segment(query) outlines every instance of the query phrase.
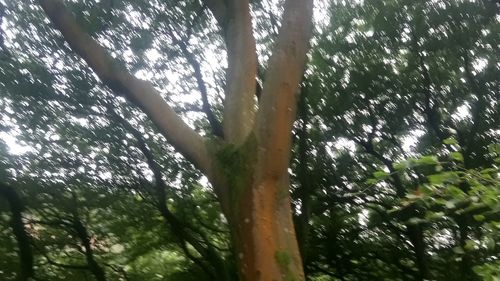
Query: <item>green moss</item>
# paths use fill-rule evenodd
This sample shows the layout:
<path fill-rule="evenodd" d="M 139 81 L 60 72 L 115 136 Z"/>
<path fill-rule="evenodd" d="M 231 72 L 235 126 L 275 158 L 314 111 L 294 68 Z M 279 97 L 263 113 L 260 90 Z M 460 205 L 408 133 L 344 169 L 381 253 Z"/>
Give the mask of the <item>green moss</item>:
<path fill-rule="evenodd" d="M 240 199 L 246 188 L 250 188 L 253 173 L 254 165 L 256 161 L 256 151 L 257 143 L 255 135 L 251 134 L 243 145 L 240 146 L 236 146 L 232 144 L 219 145 L 216 151 L 217 164 L 219 168 L 225 175 L 230 187 L 230 195 L 233 211 L 238 211 L 238 207 L 240 204 Z"/>
<path fill-rule="evenodd" d="M 298 279 L 294 276 L 293 275 L 289 267 L 292 261 L 290 256 L 288 252 L 284 251 L 276 251 L 275 254 L 275 259 L 281 269 L 282 273 L 285 274 L 285 281 L 297 281 Z"/>
<path fill-rule="evenodd" d="M 276 251 L 275 253 L 275 257 L 276 261 L 281 268 L 284 269 L 288 269 L 289 264 L 291 263 L 291 259 L 288 253 L 284 251 Z"/>

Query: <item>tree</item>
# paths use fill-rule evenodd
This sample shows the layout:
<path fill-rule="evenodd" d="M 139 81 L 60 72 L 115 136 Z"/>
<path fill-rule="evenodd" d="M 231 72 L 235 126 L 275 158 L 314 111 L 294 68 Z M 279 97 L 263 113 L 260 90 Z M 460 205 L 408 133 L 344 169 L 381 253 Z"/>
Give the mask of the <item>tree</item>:
<path fill-rule="evenodd" d="M 111 68 L 134 81 L 136 76 L 149 82 L 190 130 L 203 139 L 215 176 L 209 177 L 173 147 L 162 131 L 137 103 L 125 98 L 130 95 L 118 82 L 119 94 L 101 80 L 51 23 L 41 6 L 29 1 L 5 1 L 0 8 L 0 216 L 0 279 L 9 281 L 31 276 L 36 280 L 238 280 L 239 240 L 232 238 L 242 230 L 238 223 L 249 222 L 241 211 L 252 190 L 246 188 L 259 164 L 258 131 L 253 130 L 241 144 L 227 141 L 223 126 L 228 75 L 234 78 L 237 73 L 229 71 L 227 32 L 219 25 L 213 2 L 194 0 L 137 1 L 64 1 L 73 21 L 114 58 Z M 469 1 L 339 1 L 315 1 L 317 15 L 307 65 L 298 92 L 297 118 L 291 127 L 290 162 L 287 170 L 294 223 L 306 280 L 497 280 L 500 244 L 498 168 L 498 86 L 499 5 L 491 0 Z M 278 39 L 284 1 L 262 0 L 249 2 L 256 57 L 254 77 L 255 127 L 270 67 L 268 58 Z M 275 252 L 271 259 L 280 267 L 292 262 L 289 253 Z M 226 207 L 220 203 L 220 191 L 227 195 Z M 183 145 L 194 142 L 192 138 L 180 140 Z M 269 237 L 260 233 L 259 242 Z M 245 239 L 256 233 L 247 231 Z"/>
<path fill-rule="evenodd" d="M 305 280 L 293 225 L 289 195 L 288 164 L 291 146 L 290 133 L 295 114 L 296 92 L 304 67 L 312 19 L 312 1 L 289 0 L 285 2 L 281 29 L 267 68 L 261 93 L 257 105 L 256 90 L 257 58 L 251 18 L 249 1 L 206 1 L 220 28 L 228 51 L 228 63 L 223 114 L 223 134 L 210 140 L 199 135 L 182 120 L 165 101 L 153 85 L 135 77 L 117 63 L 104 47 L 86 33 L 76 22 L 71 14 L 59 0 L 40 0 L 40 4 L 54 25 L 61 33 L 73 50 L 81 56 L 94 71 L 103 83 L 118 95 L 123 95 L 139 107 L 148 115 L 168 141 L 209 179 L 216 193 L 225 215 L 229 222 L 241 280 Z"/>

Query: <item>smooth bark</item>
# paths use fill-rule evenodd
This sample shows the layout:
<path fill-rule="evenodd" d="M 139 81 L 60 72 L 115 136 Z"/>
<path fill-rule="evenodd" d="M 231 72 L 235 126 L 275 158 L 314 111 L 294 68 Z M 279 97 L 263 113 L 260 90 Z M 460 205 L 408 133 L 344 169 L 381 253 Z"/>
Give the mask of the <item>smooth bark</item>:
<path fill-rule="evenodd" d="M 312 15 L 312 1 L 290 0 L 285 2 L 285 10 L 279 37 L 270 60 L 263 87 L 263 91 L 259 104 L 258 121 L 256 131 L 259 147 L 259 168 L 262 173 L 259 177 L 264 181 L 279 181 L 287 173 L 288 163 L 290 155 L 291 141 L 290 133 L 296 110 L 298 85 L 301 79 L 305 64 L 306 54 L 309 45 L 308 41 L 311 33 Z"/>
<path fill-rule="evenodd" d="M 249 1 L 247 0 L 234 0 L 232 1 L 226 1 L 228 9 L 228 15 L 226 15 L 225 30 L 225 39 L 227 47 L 228 56 L 228 69 L 226 75 L 226 85 L 224 105 L 224 118 L 223 125 L 225 138 L 227 142 L 238 145 L 243 144 L 250 133 L 254 124 L 256 103 L 255 92 L 256 87 L 255 80 L 257 69 L 257 62 L 255 41 L 252 30 Z"/>
<path fill-rule="evenodd" d="M 234 216 L 233 225 L 233 233 L 240 274 L 241 281 L 293 280 L 305 280 L 291 215 L 290 198 L 288 194 L 288 180 L 285 176 L 281 181 L 256 182 L 241 195 L 243 199 L 239 201 L 242 207 Z"/>

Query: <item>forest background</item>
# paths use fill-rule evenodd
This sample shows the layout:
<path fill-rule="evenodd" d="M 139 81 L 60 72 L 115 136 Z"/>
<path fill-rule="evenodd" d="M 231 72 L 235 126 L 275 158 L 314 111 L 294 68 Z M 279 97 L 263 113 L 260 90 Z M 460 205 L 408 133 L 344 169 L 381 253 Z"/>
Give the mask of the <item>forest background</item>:
<path fill-rule="evenodd" d="M 0 0 L 0 280 L 297 280 L 500 280 L 500 188 L 499 184 L 500 4 L 494 0 L 415 1 L 403 0 L 328 1 L 274 0 L 63 1 L 54 0 L 20 1 Z"/>

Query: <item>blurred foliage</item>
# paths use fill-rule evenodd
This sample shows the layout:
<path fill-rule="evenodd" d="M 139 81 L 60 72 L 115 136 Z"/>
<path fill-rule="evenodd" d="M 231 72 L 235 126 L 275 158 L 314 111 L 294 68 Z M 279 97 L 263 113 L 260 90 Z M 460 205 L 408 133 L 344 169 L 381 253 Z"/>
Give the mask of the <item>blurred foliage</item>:
<path fill-rule="evenodd" d="M 290 170 L 296 229 L 308 280 L 500 280 L 500 193 L 499 178 L 500 12 L 497 0 L 418 1 L 394 0 L 342 1 L 316 1 L 316 27 L 300 95 Z M 119 96 L 113 95 L 69 48 L 50 24 L 35 1 L 1 1 L 0 80 L 0 183 L 16 193 L 21 200 L 22 220 L 32 252 L 35 280 L 99 280 L 99 267 L 107 280 L 224 280 L 236 280 L 228 225 L 206 180 L 168 144 L 146 115 Z M 210 101 L 217 116 L 221 116 L 226 63 L 223 37 L 210 13 L 197 1 L 82 1 L 66 1 L 83 28 L 102 43 L 132 74 L 152 82 L 181 116 L 204 136 L 212 134 L 201 110 L 200 94 L 193 71 L 179 44 L 181 40 L 200 65 Z M 283 1 L 251 1 L 259 61 L 259 84 L 278 31 Z M 13 230 L 14 216 L 12 198 L 0 192 L 0 280 L 15 280 L 20 269 L 19 242 Z"/>

